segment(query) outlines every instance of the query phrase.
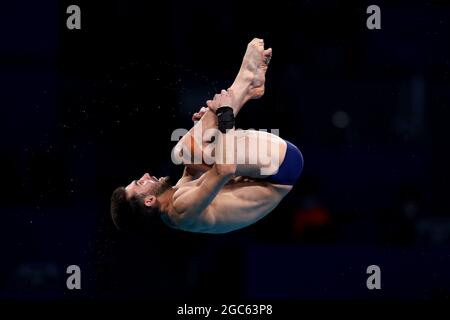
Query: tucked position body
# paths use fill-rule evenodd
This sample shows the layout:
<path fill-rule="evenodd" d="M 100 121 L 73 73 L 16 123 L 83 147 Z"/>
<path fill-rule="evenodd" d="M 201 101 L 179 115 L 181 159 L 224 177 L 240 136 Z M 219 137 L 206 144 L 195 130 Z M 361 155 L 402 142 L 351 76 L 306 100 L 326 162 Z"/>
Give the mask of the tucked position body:
<path fill-rule="evenodd" d="M 186 231 L 210 233 L 223 233 L 242 228 L 254 223 L 272 211 L 289 192 L 300 175 L 303 167 L 303 157 L 298 148 L 274 134 L 251 130 L 229 130 L 221 132 L 215 129 L 223 127 L 224 122 L 219 111 L 227 108 L 231 117 L 236 117 L 247 101 L 262 97 L 265 89 L 265 76 L 272 53 L 271 49 L 264 50 L 264 41 L 255 38 L 248 45 L 239 73 L 229 90 L 223 90 L 193 115 L 194 126 L 178 143 L 174 151 L 185 167 L 183 175 L 174 186 L 170 185 L 167 178 L 157 178 L 146 173 L 140 179 L 134 180 L 125 187 L 118 187 L 112 195 L 111 210 L 113 221 L 119 229 L 131 228 L 140 217 L 159 216 L 168 226 Z M 203 134 L 199 138 L 196 132 L 206 133 L 212 129 L 216 134 L 215 139 Z M 192 162 L 193 158 L 201 161 Z"/>

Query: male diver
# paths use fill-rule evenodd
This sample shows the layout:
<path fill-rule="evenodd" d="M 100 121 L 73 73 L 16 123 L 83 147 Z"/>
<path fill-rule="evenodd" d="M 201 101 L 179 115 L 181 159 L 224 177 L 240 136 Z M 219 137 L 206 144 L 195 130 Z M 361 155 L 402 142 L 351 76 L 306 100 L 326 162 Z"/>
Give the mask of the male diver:
<path fill-rule="evenodd" d="M 171 185 L 167 177 L 157 178 L 146 173 L 141 178 L 134 180 L 126 186 L 117 188 L 113 193 L 111 200 L 111 214 L 114 223 L 119 230 L 131 230 L 139 226 L 145 217 L 159 217 L 170 227 L 186 231 L 208 233 L 225 233 L 251 225 L 271 212 L 289 192 L 299 177 L 303 167 L 303 156 L 296 146 L 274 134 L 252 130 L 234 130 L 234 119 L 248 100 L 262 98 L 265 88 L 265 76 L 272 54 L 272 49 L 264 50 L 264 40 L 255 38 L 248 44 L 239 73 L 229 90 L 223 90 L 193 115 L 194 126 L 176 145 L 174 152 L 185 166 L 184 173 L 175 185 Z M 206 136 L 196 137 L 196 130 L 204 133 L 212 130 L 216 133 L 214 137 Z M 193 158 L 203 160 L 192 163 Z M 215 151 L 211 152 L 212 144 Z"/>

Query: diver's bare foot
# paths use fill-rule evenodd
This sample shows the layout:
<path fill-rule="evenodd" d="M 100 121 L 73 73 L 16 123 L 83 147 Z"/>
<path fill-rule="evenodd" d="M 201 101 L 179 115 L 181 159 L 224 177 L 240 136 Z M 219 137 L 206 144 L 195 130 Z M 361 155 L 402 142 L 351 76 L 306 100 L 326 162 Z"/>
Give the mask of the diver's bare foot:
<path fill-rule="evenodd" d="M 238 74 L 233 83 L 229 89 L 232 93 L 235 104 L 233 108 L 235 116 L 237 115 L 241 108 L 248 100 L 260 98 L 264 94 L 265 86 L 265 76 L 272 54 L 272 49 L 264 50 L 264 40 L 255 38 L 248 45 Z"/>
<path fill-rule="evenodd" d="M 248 99 L 257 99 L 263 96 L 265 89 L 265 74 L 268 68 L 268 65 L 272 56 L 272 49 L 270 48 L 264 51 L 264 40 L 255 38 L 248 45 L 237 79 L 242 79 L 242 81 L 250 84 L 248 89 L 247 96 Z"/>

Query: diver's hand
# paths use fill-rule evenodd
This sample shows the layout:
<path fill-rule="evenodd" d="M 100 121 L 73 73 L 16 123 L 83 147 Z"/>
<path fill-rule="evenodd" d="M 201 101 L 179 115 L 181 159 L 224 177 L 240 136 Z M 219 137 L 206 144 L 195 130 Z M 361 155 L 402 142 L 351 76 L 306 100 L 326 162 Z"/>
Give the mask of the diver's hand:
<path fill-rule="evenodd" d="M 199 121 L 204 115 L 207 112 L 208 108 L 206 107 L 201 107 L 199 111 L 193 114 L 192 119 L 192 121 Z"/>
<path fill-rule="evenodd" d="M 210 109 L 216 113 L 216 112 L 219 108 L 224 106 L 228 106 L 234 109 L 235 102 L 234 101 L 234 96 L 231 89 L 227 90 L 229 91 L 223 90 L 222 90 L 220 94 L 215 95 L 213 100 L 208 100 L 206 103 L 209 109 Z"/>

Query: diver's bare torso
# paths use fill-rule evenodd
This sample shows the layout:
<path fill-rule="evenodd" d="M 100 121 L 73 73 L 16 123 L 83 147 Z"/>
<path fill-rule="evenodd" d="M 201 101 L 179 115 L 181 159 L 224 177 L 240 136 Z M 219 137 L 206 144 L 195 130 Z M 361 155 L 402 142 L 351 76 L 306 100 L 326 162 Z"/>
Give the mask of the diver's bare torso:
<path fill-rule="evenodd" d="M 174 228 L 192 232 L 215 233 L 223 233 L 228 232 L 242 228 L 252 224 L 265 216 L 274 209 L 287 193 L 291 190 L 292 186 L 284 185 L 276 185 L 263 181 L 257 181 L 242 177 L 235 177 L 226 184 L 211 202 L 206 209 L 199 212 L 192 210 L 187 210 L 184 212 L 177 212 L 175 208 L 169 212 L 163 214 L 163 221 L 168 225 Z M 197 179 L 193 179 L 188 177 L 182 178 L 176 186 L 174 197 L 178 197 L 197 187 L 201 176 Z"/>

